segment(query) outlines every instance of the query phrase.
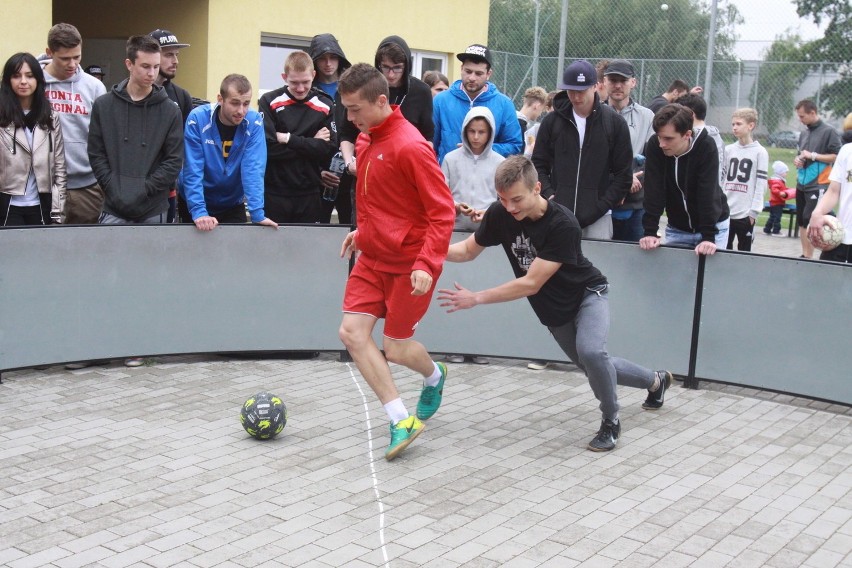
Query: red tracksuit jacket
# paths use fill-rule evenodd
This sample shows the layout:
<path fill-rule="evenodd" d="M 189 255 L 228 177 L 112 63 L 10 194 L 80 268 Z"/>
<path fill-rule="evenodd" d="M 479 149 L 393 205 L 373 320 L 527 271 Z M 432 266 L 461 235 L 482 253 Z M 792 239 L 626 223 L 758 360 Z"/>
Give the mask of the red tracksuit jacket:
<path fill-rule="evenodd" d="M 357 262 L 368 262 L 375 270 L 392 273 L 406 274 L 416 270 L 424 270 L 434 278 L 440 272 L 447 253 L 455 219 L 454 201 L 436 160 L 434 151 L 414 126 L 404 118 L 398 107 L 394 105 L 392 114 L 381 124 L 371 129 L 369 135 L 361 133 L 356 142 L 356 153 L 358 164 L 356 191 L 357 230 L 356 243 L 362 254 Z"/>

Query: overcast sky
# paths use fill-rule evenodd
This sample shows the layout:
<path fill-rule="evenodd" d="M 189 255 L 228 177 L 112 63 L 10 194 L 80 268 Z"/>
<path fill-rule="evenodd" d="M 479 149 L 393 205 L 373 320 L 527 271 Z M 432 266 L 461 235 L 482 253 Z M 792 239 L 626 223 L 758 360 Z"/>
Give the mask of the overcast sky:
<path fill-rule="evenodd" d="M 737 55 L 742 59 L 761 59 L 765 49 L 769 47 L 776 37 L 789 29 L 800 34 L 806 40 L 815 39 L 822 36 L 822 31 L 810 20 L 799 19 L 793 2 L 788 0 L 732 0 L 744 18 L 744 24 L 737 27 L 739 38 L 736 49 Z"/>

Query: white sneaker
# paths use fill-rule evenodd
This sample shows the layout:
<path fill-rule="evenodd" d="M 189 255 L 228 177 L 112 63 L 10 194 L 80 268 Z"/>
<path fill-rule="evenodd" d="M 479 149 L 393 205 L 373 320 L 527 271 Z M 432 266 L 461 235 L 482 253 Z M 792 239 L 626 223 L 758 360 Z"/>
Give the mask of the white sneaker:
<path fill-rule="evenodd" d="M 533 360 L 535 361 L 531 361 L 527 364 L 528 369 L 535 370 L 543 370 L 548 368 L 550 362 L 538 360 Z"/>
<path fill-rule="evenodd" d="M 124 361 L 124 365 L 127 367 L 139 367 L 144 365 L 145 360 L 141 357 L 137 357 L 135 358 L 129 358 Z"/>
<path fill-rule="evenodd" d="M 490 361 L 488 358 L 480 356 L 472 356 L 471 359 L 474 364 L 481 365 L 486 365 L 490 363 Z"/>
<path fill-rule="evenodd" d="M 446 361 L 453 363 L 463 363 L 464 361 L 464 356 L 462 355 L 447 355 L 446 357 Z"/>

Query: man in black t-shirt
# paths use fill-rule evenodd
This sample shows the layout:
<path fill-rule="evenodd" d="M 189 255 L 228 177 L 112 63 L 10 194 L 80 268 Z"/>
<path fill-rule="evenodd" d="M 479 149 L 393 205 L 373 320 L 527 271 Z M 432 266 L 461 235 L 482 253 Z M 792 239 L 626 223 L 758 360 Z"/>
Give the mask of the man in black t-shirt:
<path fill-rule="evenodd" d="M 605 277 L 581 252 L 581 228 L 575 217 L 566 207 L 543 198 L 535 167 L 524 156 L 511 156 L 498 166 L 495 181 L 499 202 L 488 207 L 476 232 L 465 240 L 450 246 L 447 261 L 464 262 L 473 260 L 488 246 L 502 245 L 515 274 L 515 279 L 490 289 L 474 292 L 456 283 L 455 290 L 440 289 L 438 299 L 449 313 L 483 304 L 505 302 L 527 297 L 540 322 L 547 327 L 561 348 L 586 375 L 603 414 L 601 428 L 587 447 L 594 451 L 608 451 L 614 449 L 620 433 L 616 384 L 649 390 L 643 409 L 656 410 L 663 406 L 665 392 L 671 386 L 672 376 L 667 370 L 651 371 L 624 359 L 609 356 L 606 347 L 609 323 L 608 284 Z"/>

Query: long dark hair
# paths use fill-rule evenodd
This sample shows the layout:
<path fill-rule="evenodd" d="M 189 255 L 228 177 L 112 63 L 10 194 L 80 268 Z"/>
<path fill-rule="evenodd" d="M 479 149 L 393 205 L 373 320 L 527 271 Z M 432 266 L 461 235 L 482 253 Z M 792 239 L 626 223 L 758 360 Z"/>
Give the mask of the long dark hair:
<path fill-rule="evenodd" d="M 5 127 L 11 124 L 19 127 L 39 125 L 48 129 L 52 129 L 52 109 L 45 96 L 45 76 L 39 63 L 31 53 L 19 52 L 9 58 L 3 67 L 2 81 L 0 85 L 0 127 Z M 30 112 L 25 116 L 18 97 L 11 87 L 11 79 L 14 74 L 19 72 L 25 62 L 28 66 L 37 82 L 31 105 Z"/>

